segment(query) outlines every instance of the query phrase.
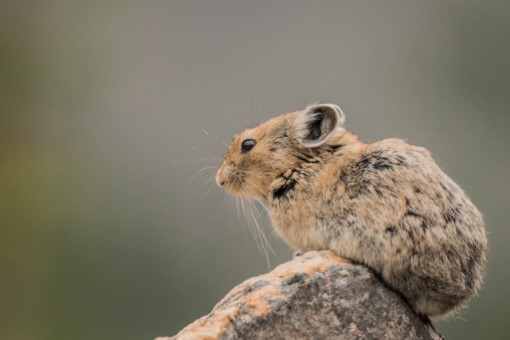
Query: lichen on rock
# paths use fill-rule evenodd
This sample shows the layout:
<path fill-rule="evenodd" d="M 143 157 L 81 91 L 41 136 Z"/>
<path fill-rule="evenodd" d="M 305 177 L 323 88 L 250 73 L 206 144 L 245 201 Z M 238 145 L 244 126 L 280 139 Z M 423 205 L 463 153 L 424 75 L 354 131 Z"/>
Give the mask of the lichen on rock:
<path fill-rule="evenodd" d="M 374 273 L 364 266 L 352 263 L 335 255 L 329 251 L 312 251 L 283 264 L 266 274 L 251 278 L 231 290 L 213 309 L 209 314 L 190 324 L 173 337 L 161 337 L 156 340 L 181 339 L 327 339 L 333 338 L 350 339 L 368 338 L 379 339 L 443 339 L 429 321 L 416 315 L 401 296 L 387 288 Z"/>

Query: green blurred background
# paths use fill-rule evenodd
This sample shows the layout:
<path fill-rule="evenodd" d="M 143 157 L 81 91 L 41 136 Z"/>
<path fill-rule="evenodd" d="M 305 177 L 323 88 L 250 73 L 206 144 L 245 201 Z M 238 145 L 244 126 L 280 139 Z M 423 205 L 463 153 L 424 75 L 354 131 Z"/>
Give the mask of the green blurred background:
<path fill-rule="evenodd" d="M 158 335 L 171 335 L 195 319 L 209 312 L 215 303 L 237 283 L 268 270 L 266 261 L 224 192 L 214 186 L 214 169 L 232 135 L 251 123 L 293 110 L 315 101 L 339 103 L 347 114 L 348 126 L 367 141 L 396 136 L 429 149 L 443 169 L 463 187 L 485 215 L 490 242 L 488 273 L 484 287 L 469 309 L 448 320 L 435 323 L 448 339 L 508 339 L 510 296 L 508 205 L 510 158 L 510 3 L 506 1 L 181 1 L 1 1 L 0 16 L 0 339 L 150 339 Z M 291 257 L 291 251 L 272 234 L 266 217 L 261 218 L 275 253 L 268 258 L 273 268 Z"/>

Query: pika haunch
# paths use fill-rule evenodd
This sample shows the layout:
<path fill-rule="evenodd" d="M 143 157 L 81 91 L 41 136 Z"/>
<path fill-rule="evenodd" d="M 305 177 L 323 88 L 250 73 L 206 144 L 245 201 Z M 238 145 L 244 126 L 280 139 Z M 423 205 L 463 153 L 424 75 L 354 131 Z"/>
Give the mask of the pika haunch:
<path fill-rule="evenodd" d="M 461 188 L 440 169 L 426 149 L 410 145 L 399 139 L 387 139 L 370 144 L 364 143 L 344 127 L 345 115 L 337 105 L 320 104 L 279 116 L 237 134 L 229 145 L 222 164 L 216 174 L 216 183 L 233 194 L 260 201 L 267 209 L 277 234 L 293 248 L 302 251 L 328 249 L 341 256 L 366 265 L 378 273 L 389 286 L 402 294 L 417 313 L 431 317 L 444 316 L 466 305 L 470 298 L 475 295 L 481 286 L 486 258 L 487 240 L 482 216 Z"/>

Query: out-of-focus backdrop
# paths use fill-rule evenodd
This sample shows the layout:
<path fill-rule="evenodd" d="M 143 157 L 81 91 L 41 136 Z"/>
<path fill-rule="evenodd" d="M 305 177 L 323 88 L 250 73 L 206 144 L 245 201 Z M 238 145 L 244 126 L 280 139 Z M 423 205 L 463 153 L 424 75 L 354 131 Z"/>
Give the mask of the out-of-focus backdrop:
<path fill-rule="evenodd" d="M 485 216 L 490 242 L 488 273 L 483 289 L 468 309 L 447 321 L 435 322 L 441 332 L 449 339 L 508 339 L 510 232 L 508 226 L 510 179 L 510 5 L 508 1 L 183 1 L 2 1 L 0 12 L 0 339 L 147 339 L 160 335 L 170 335 L 207 312 L 230 289 L 247 278 L 268 271 L 268 265 L 235 207 L 212 179 L 222 153 L 233 134 L 248 125 L 317 101 L 339 103 L 347 115 L 347 125 L 367 141 L 396 136 L 429 149 L 442 168 L 466 190 Z M 269 256 L 271 268 L 291 258 L 291 250 L 273 235 L 266 217 L 259 217 L 274 250 Z"/>

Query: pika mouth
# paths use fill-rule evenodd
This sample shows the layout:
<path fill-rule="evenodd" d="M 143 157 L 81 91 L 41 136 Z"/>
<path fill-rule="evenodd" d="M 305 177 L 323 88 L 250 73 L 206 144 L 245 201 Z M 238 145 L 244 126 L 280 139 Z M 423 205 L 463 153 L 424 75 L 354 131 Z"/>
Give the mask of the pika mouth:
<path fill-rule="evenodd" d="M 222 165 L 218 170 L 216 176 L 216 182 L 218 186 L 223 188 L 233 193 L 236 193 L 243 183 L 242 174 L 236 166 L 228 164 L 230 165 Z"/>

